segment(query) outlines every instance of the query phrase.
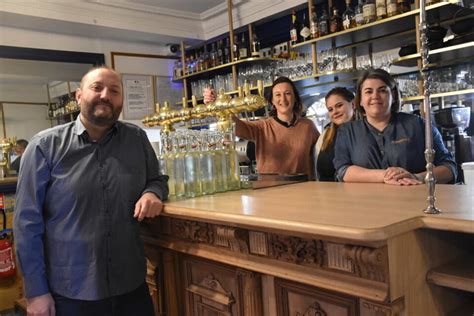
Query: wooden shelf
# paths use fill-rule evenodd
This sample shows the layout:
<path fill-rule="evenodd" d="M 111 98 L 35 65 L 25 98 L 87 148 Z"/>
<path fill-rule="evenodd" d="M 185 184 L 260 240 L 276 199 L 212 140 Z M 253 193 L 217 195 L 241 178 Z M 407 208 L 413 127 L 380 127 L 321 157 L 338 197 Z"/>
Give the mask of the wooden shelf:
<path fill-rule="evenodd" d="M 382 37 L 393 36 L 406 36 L 406 31 L 410 30 L 414 31 L 415 27 L 415 16 L 419 15 L 420 11 L 418 8 L 405 13 L 353 28 L 346 30 L 334 33 L 314 39 L 310 40 L 291 46 L 292 48 L 296 48 L 323 41 L 330 39 L 334 40 L 337 48 L 346 45 L 350 45 L 354 46 L 354 43 L 368 42 L 376 40 Z M 432 15 L 436 15 L 442 21 L 452 18 L 453 15 L 460 7 L 450 2 L 441 2 L 436 4 L 426 7 L 428 20 L 430 20 Z"/>
<path fill-rule="evenodd" d="M 50 117 L 48 115 L 47 119 L 52 120 L 52 119 L 56 119 L 66 117 L 80 112 L 80 110 L 76 110 L 78 111 L 74 111 L 63 114 Z"/>
<path fill-rule="evenodd" d="M 470 256 L 471 257 L 464 257 L 434 269 L 428 272 L 427 277 L 427 281 L 430 283 L 445 287 L 456 289 L 468 292 L 474 293 L 474 257 Z"/>
<path fill-rule="evenodd" d="M 472 59 L 472 48 L 474 48 L 474 41 L 469 42 L 442 48 L 430 50 L 429 59 L 431 67 L 435 66 L 435 62 L 457 59 L 457 60 L 466 59 Z M 417 60 L 421 57 L 419 52 L 415 54 L 412 54 L 398 58 L 392 61 L 392 63 L 398 66 L 413 67 L 417 66 Z"/>
<path fill-rule="evenodd" d="M 196 77 L 203 74 L 221 69 L 224 69 L 232 66 L 235 65 L 252 62 L 265 62 L 283 60 L 282 58 L 257 57 L 252 57 L 250 58 L 244 59 L 228 63 L 207 69 L 203 71 L 197 72 L 183 76 L 179 77 L 173 78 L 174 81 L 179 81 L 187 78 Z"/>

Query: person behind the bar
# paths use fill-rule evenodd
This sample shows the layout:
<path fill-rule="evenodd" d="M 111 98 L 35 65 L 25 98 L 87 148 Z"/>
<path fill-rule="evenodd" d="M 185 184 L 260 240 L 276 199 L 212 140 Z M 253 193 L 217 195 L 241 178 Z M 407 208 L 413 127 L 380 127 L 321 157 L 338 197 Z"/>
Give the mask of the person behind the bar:
<path fill-rule="evenodd" d="M 112 69 L 101 67 L 90 70 L 82 79 L 80 86 L 76 91 L 76 97 L 81 113 L 75 121 L 42 131 L 33 137 L 23 156 L 20 176 L 18 182 L 14 221 L 15 241 L 18 261 L 23 274 L 28 315 L 43 316 L 137 315 L 144 316 L 153 315 L 153 307 L 146 282 L 146 264 L 143 245 L 139 235 L 139 222 L 145 218 L 159 216 L 168 193 L 167 176 L 160 174 L 156 155 L 144 131 L 135 125 L 118 121 L 123 105 L 123 88 L 120 75 Z"/>
<path fill-rule="evenodd" d="M 325 98 L 325 104 L 328 111 L 328 115 L 331 122 L 326 126 L 318 140 L 315 147 L 315 160 L 316 179 L 320 181 L 336 181 L 335 176 L 335 169 L 333 165 L 335 141 L 337 135 L 337 131 L 340 125 L 353 119 L 354 117 L 354 94 L 346 88 L 342 87 L 336 87 L 329 91 Z"/>
<path fill-rule="evenodd" d="M 270 118 L 251 122 L 240 120 L 237 116 L 233 116 L 236 136 L 255 142 L 256 150 L 257 171 L 261 174 L 306 174 L 311 180 L 314 176 L 313 148 L 319 136 L 319 132 L 312 121 L 301 116 L 303 106 L 298 92 L 294 84 L 289 78 L 279 77 L 273 82 L 267 100 L 271 105 Z M 204 103 L 215 101 L 215 94 L 213 90 L 207 88 L 204 92 Z"/>
<path fill-rule="evenodd" d="M 16 141 L 16 144 L 13 149 L 17 157 L 11 164 L 11 169 L 15 170 L 18 174 L 20 166 L 21 158 L 26 149 L 26 148 L 28 145 L 28 141 L 24 139 L 20 139 Z"/>
<path fill-rule="evenodd" d="M 423 118 L 415 115 L 399 112 L 401 99 L 399 90 L 395 80 L 385 71 L 381 69 L 373 69 L 365 72 L 358 80 L 355 102 L 357 110 L 361 111 L 364 115 L 363 119 L 346 123 L 339 128 L 335 148 L 335 155 L 334 164 L 338 180 L 348 182 L 366 182 L 383 183 L 395 185 L 415 185 L 423 183 L 426 172 L 425 149 L 425 122 Z M 449 183 L 454 181 L 456 176 L 456 165 L 452 156 L 444 146 L 440 133 L 436 128 L 432 126 L 433 138 L 433 144 L 435 152 L 433 173 L 437 183 Z"/>

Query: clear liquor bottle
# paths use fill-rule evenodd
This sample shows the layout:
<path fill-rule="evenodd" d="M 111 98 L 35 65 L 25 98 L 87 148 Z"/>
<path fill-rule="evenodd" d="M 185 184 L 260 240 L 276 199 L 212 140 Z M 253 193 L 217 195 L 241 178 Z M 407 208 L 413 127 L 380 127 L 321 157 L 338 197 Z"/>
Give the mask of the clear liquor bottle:
<path fill-rule="evenodd" d="M 260 42 L 256 33 L 254 29 L 251 47 L 251 56 L 254 57 L 260 57 Z"/>
<path fill-rule="evenodd" d="M 228 186 L 230 190 L 240 190 L 240 175 L 238 158 L 232 131 L 228 131 L 223 134 L 223 147 L 226 158 L 226 163 L 228 167 L 227 167 L 229 171 L 228 176 Z"/>
<path fill-rule="evenodd" d="M 346 9 L 343 14 L 342 17 L 342 25 L 344 30 L 346 30 L 352 28 L 356 26 L 355 15 L 354 11 L 351 8 L 350 3 L 351 5 L 351 0 L 346 0 Z"/>
<path fill-rule="evenodd" d="M 200 156 L 197 139 L 192 131 L 187 132 L 185 137 L 186 141 L 186 151 L 184 157 L 185 171 L 184 173 L 185 177 L 184 177 L 186 197 L 196 197 L 202 195 L 202 186 L 200 178 L 201 174 L 199 156 Z"/>
<path fill-rule="evenodd" d="M 301 29 L 299 33 L 301 37 L 301 40 L 304 41 L 308 40 L 311 33 L 306 19 L 306 13 L 303 13 L 303 21 L 301 27 Z"/>
<path fill-rule="evenodd" d="M 158 158 L 162 174 L 166 174 L 169 178 L 168 182 L 169 194 L 169 198 L 174 198 L 175 194 L 174 176 L 173 167 L 173 156 L 171 142 L 170 138 L 168 133 L 160 133 L 160 154 Z"/>
<path fill-rule="evenodd" d="M 239 45 L 238 36 L 236 35 L 234 35 L 234 38 L 232 47 L 233 61 L 237 61 L 239 58 Z"/>
<path fill-rule="evenodd" d="M 214 159 L 215 154 L 211 149 L 209 145 L 211 141 L 208 133 L 203 133 L 201 137 L 201 142 L 199 158 L 200 162 L 200 170 L 201 174 L 200 178 L 202 186 L 202 190 L 203 194 L 212 194 L 216 192 L 216 169 L 214 163 L 215 157 Z"/>
<path fill-rule="evenodd" d="M 179 133 L 175 133 L 172 141 L 173 143 L 173 148 L 174 152 L 173 157 L 173 171 L 174 175 L 175 195 L 177 199 L 186 197 L 184 177 L 185 164 L 184 162 L 185 148 L 185 142 L 183 136 Z"/>
<path fill-rule="evenodd" d="M 219 137 L 217 131 L 212 137 L 212 141 L 210 144 L 210 148 L 212 148 L 215 168 L 216 172 L 216 192 L 223 192 L 228 191 L 228 182 L 229 174 L 226 157 L 223 149 L 222 142 L 222 137 Z"/>

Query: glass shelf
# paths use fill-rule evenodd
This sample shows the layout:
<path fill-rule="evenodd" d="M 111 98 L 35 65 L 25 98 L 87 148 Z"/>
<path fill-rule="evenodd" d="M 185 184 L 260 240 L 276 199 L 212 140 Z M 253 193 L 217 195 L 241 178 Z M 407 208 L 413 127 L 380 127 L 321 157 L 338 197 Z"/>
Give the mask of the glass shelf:
<path fill-rule="evenodd" d="M 474 94 L 474 89 L 464 89 L 466 90 L 451 91 L 447 92 L 437 93 L 430 94 L 430 99 L 439 98 L 443 97 L 442 98 L 454 96 L 459 96 L 464 95 L 468 96 L 472 94 L 473 96 Z M 424 97 L 425 96 L 411 96 L 413 97 L 408 97 L 402 98 L 403 103 L 404 102 L 419 101 L 423 101 Z"/>

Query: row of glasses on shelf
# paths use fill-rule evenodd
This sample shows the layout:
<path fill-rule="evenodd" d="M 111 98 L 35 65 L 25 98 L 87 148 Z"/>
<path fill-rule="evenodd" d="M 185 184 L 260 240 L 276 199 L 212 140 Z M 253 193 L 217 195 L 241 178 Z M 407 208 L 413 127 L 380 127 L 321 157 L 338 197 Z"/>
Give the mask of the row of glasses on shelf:
<path fill-rule="evenodd" d="M 449 67 L 430 71 L 430 93 L 443 93 L 470 89 L 474 89 L 474 83 L 472 79 L 472 76 L 474 65 L 470 64 L 462 65 L 454 67 Z M 419 84 L 419 77 L 417 74 L 404 76 L 396 78 L 398 85 L 403 97 L 411 97 L 420 95 L 418 86 Z"/>
<path fill-rule="evenodd" d="M 188 130 L 181 130 L 173 132 L 160 134 L 160 151 L 158 157 L 161 171 L 169 176 L 168 186 L 170 198 L 175 199 L 187 198 L 240 189 L 240 177 L 237 154 L 232 131 Z"/>

